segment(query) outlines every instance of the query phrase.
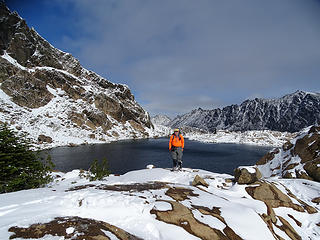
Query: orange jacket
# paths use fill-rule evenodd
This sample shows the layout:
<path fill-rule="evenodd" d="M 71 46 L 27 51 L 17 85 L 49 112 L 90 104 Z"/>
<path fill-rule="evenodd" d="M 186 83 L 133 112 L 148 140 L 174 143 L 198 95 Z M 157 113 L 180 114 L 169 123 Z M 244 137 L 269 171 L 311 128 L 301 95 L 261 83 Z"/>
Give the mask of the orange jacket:
<path fill-rule="evenodd" d="M 177 138 L 174 134 L 172 135 L 171 135 L 169 143 L 169 149 L 170 151 L 172 146 L 177 147 L 181 147 L 183 150 L 184 146 L 184 139 L 182 135 L 180 134 Z"/>

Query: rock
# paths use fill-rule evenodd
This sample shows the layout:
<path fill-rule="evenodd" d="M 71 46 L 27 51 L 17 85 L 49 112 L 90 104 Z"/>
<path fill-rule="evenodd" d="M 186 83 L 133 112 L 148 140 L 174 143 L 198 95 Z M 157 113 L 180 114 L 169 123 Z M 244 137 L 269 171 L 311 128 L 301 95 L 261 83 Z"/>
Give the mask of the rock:
<path fill-rule="evenodd" d="M 283 144 L 282 149 L 285 151 L 287 151 L 293 147 L 293 144 L 289 141 L 287 141 L 287 142 Z"/>
<path fill-rule="evenodd" d="M 111 239 L 107 236 L 111 236 L 106 232 L 109 232 L 116 236 L 117 239 L 126 240 L 124 239 L 137 240 L 142 240 L 142 239 L 120 228 L 105 222 L 87 218 L 83 218 L 75 216 L 71 216 L 69 217 L 57 217 L 53 220 L 49 222 L 45 223 L 39 223 L 33 224 L 28 227 L 18 227 L 16 226 L 10 227 L 8 231 L 14 233 L 10 238 L 37 239 L 42 238 L 46 236 L 58 236 L 63 238 L 61 239 L 69 239 L 74 238 L 73 234 L 75 230 L 80 236 L 81 234 L 81 239 L 100 239 L 98 240 Z M 81 202 L 78 204 L 81 206 Z"/>
<path fill-rule="evenodd" d="M 310 177 L 316 181 L 320 182 L 320 157 L 319 157 L 315 159 L 306 163 L 304 166 L 304 168 Z"/>
<path fill-rule="evenodd" d="M 171 204 L 173 210 L 164 211 L 160 211 L 154 208 L 150 212 L 151 214 L 155 214 L 157 220 L 162 221 L 166 223 L 173 224 L 181 227 L 185 230 L 191 234 L 196 236 L 204 240 L 210 240 L 214 239 L 219 240 L 231 239 L 236 240 L 241 240 L 242 238 L 237 235 L 226 223 L 225 227 L 222 231 L 214 228 L 209 227 L 208 225 L 203 223 L 195 218 L 191 210 L 179 202 L 175 201 L 163 201 Z M 221 221 L 225 222 L 223 218 L 217 213 L 213 213 L 212 216 L 216 218 L 218 222 Z"/>
<path fill-rule="evenodd" d="M 50 136 L 46 136 L 41 134 L 41 135 L 38 136 L 38 142 L 40 143 L 44 143 L 44 142 L 48 143 L 52 143 L 53 141 L 51 137 Z"/>
<path fill-rule="evenodd" d="M 192 186 L 196 186 L 201 185 L 207 187 L 210 185 L 202 178 L 198 175 L 196 175 L 192 183 Z"/>
<path fill-rule="evenodd" d="M 273 150 L 269 152 L 260 159 L 256 164 L 257 165 L 263 165 L 265 164 L 275 158 L 273 157 L 280 152 L 279 148 L 277 148 L 273 149 Z"/>
<path fill-rule="evenodd" d="M 312 201 L 313 203 L 320 204 L 320 197 L 315 197 L 317 198 L 313 198 Z"/>
<path fill-rule="evenodd" d="M 286 142 L 281 148 L 274 149 L 261 158 L 256 164 L 260 166 L 259 169 L 264 169 L 263 173 L 265 177 L 275 176 L 279 176 L 285 178 L 298 178 L 312 180 L 320 182 L 320 159 L 319 155 L 320 147 L 320 126 L 311 126 L 307 134 L 305 130 L 304 130 L 297 135 L 295 139 L 290 142 Z M 261 165 L 265 165 L 262 168 Z"/>
<path fill-rule="evenodd" d="M 89 134 L 89 138 L 91 139 L 95 139 L 96 135 L 95 137 L 95 134 Z"/>
<path fill-rule="evenodd" d="M 249 172 L 247 168 L 241 168 L 241 167 L 234 170 L 235 181 L 239 183 L 240 184 L 249 184 L 253 183 L 257 181 L 262 177 L 261 173 L 257 168 L 249 167 L 252 171 L 253 172 Z"/>

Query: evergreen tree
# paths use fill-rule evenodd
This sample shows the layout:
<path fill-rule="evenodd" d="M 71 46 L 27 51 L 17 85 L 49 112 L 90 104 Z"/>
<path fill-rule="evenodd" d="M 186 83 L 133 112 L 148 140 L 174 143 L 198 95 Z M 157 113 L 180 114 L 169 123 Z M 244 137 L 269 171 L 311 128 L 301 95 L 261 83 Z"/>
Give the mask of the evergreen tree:
<path fill-rule="evenodd" d="M 13 131 L 5 124 L 0 124 L 0 193 L 3 193 L 27 189 L 40 187 L 52 180 L 49 174 L 53 166 L 49 155 L 45 164 L 41 162 L 41 159 L 38 151 L 31 151 L 31 140 L 26 137 L 26 136 Z"/>
<path fill-rule="evenodd" d="M 90 174 L 90 178 L 89 176 L 90 181 L 101 180 L 105 177 L 109 176 L 110 174 L 108 162 L 106 158 L 105 157 L 100 165 L 98 162 L 99 161 L 95 159 L 89 169 Z"/>

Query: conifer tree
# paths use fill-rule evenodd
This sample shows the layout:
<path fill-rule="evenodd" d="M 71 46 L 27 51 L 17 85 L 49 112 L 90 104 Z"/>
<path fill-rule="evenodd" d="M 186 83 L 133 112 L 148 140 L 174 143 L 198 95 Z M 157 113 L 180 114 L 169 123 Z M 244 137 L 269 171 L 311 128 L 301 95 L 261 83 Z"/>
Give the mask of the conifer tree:
<path fill-rule="evenodd" d="M 3 193 L 27 189 L 40 187 L 52 180 L 49 174 L 53 166 L 49 155 L 46 163 L 41 162 L 41 159 L 38 151 L 32 151 L 31 140 L 24 135 L 18 133 L 9 128 L 6 124 L 0 124 L 0 193 Z"/>

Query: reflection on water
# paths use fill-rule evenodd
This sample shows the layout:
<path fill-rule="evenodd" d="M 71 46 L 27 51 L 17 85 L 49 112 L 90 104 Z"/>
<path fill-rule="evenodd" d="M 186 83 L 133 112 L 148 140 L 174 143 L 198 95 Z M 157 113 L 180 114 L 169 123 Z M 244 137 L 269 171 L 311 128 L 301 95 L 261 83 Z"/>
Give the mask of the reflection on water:
<path fill-rule="evenodd" d="M 49 151 L 53 161 L 56 165 L 55 169 L 62 171 L 69 171 L 73 169 L 88 169 L 91 163 L 95 159 L 102 160 L 104 157 L 108 159 L 111 172 L 117 174 L 122 174 L 132 170 L 143 169 L 149 164 L 164 168 L 173 166 L 168 150 L 168 138 L 154 139 L 130 140 L 115 142 L 108 144 L 87 145 L 75 147 L 63 147 L 55 148 Z M 219 173 L 227 173 L 232 174 L 234 169 L 238 166 L 243 165 L 254 165 L 265 153 L 271 149 L 270 147 L 265 147 L 237 144 L 208 144 L 185 139 L 185 149 L 183 159 L 183 167 L 196 168 L 203 169 Z"/>

